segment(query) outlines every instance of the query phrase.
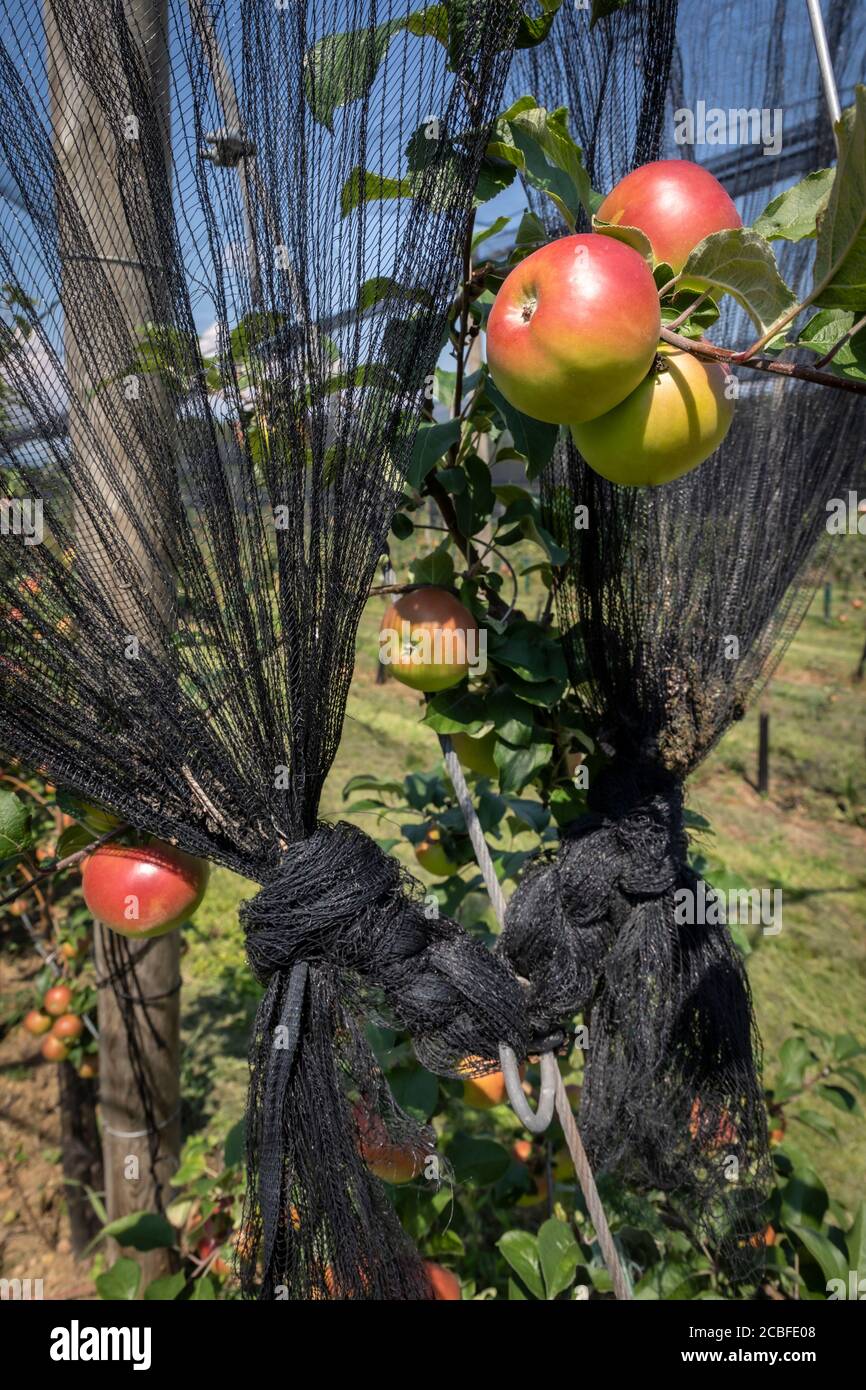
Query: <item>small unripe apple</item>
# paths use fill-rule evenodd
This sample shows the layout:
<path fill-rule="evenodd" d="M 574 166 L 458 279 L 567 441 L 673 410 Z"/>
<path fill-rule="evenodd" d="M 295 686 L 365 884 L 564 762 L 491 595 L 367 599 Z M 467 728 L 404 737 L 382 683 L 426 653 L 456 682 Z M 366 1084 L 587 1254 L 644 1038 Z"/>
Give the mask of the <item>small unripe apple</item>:
<path fill-rule="evenodd" d="M 52 1027 L 52 1021 L 50 1016 L 37 1010 L 30 1010 L 21 1022 L 26 1031 L 34 1036 L 40 1036 L 49 1032 Z"/>
<path fill-rule="evenodd" d="M 451 859 L 442 843 L 441 831 L 435 825 L 427 831 L 424 839 L 415 845 L 415 856 L 419 864 L 429 873 L 438 877 L 449 877 L 457 872 L 459 867 L 456 862 Z"/>
<path fill-rule="evenodd" d="M 86 1057 L 82 1062 L 78 1069 L 78 1074 L 80 1078 L 88 1080 L 95 1079 L 98 1075 L 98 1060 L 95 1054 L 91 1057 Z"/>
<path fill-rule="evenodd" d="M 63 984 L 59 984 L 48 989 L 43 997 L 43 1009 L 54 1018 L 58 1018 L 67 1012 L 72 998 L 72 992 L 69 987 Z"/>
<path fill-rule="evenodd" d="M 712 232 L 742 227 L 742 222 L 736 207 L 720 182 L 707 170 L 695 162 L 683 159 L 651 162 L 631 172 L 604 199 L 597 213 L 598 219 L 617 225 L 637 228 L 648 237 L 657 263 L 666 262 L 678 274 L 694 247 Z"/>
<path fill-rule="evenodd" d="M 725 393 L 730 374 L 720 363 L 701 361 L 689 352 L 664 349 L 659 354 L 660 370 L 654 370 L 626 400 L 602 417 L 570 428 L 575 443 L 589 466 L 609 481 L 629 486 L 658 485 L 672 481 L 701 464 L 718 448 L 729 430 L 735 406 Z"/>
<path fill-rule="evenodd" d="M 499 770 L 494 759 L 494 750 L 496 743 L 496 730 L 491 730 L 480 737 L 475 737 L 459 732 L 450 735 L 453 747 L 464 767 L 482 776 L 493 778 L 499 777 Z"/>
<path fill-rule="evenodd" d="M 529 416 L 552 424 L 587 420 L 610 410 L 638 386 L 652 364 L 661 326 L 659 299 L 653 276 L 642 256 L 622 242 L 606 235 L 582 234 L 558 239 L 522 260 L 510 273 L 497 293 L 487 324 L 487 360 L 495 384 L 509 402 Z"/>
<path fill-rule="evenodd" d="M 87 907 L 95 918 L 111 929 L 129 937 L 146 938 L 159 936 L 179 925 L 194 913 L 203 899 L 209 876 L 209 864 L 171 845 L 154 840 L 143 846 L 128 846 L 112 843 L 104 844 L 85 859 L 82 871 L 82 890 Z"/>
<path fill-rule="evenodd" d="M 387 610 L 382 623 L 379 640 L 380 659 L 400 682 L 413 689 L 427 693 L 442 691 L 458 684 L 479 661 L 480 653 L 479 629 L 475 618 L 455 596 L 437 586 L 427 586 L 402 594 Z"/>
<path fill-rule="evenodd" d="M 52 1035 L 67 1042 L 77 1039 L 83 1033 L 83 1020 L 77 1015 L 68 1012 L 57 1018 L 51 1029 Z"/>
<path fill-rule="evenodd" d="M 45 1060 L 58 1063 L 66 1060 L 68 1056 L 68 1048 L 66 1043 L 52 1034 L 45 1037 L 41 1046 L 41 1053 Z"/>
<path fill-rule="evenodd" d="M 429 1260 L 424 1263 L 436 1301 L 460 1301 L 462 1297 L 460 1281 L 454 1273 L 438 1263 Z"/>

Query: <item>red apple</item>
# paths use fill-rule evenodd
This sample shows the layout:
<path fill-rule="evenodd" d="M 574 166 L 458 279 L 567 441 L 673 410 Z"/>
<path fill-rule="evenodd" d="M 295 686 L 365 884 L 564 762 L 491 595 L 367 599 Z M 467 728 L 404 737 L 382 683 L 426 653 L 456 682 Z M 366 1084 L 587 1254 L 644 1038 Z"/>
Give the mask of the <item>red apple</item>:
<path fill-rule="evenodd" d="M 695 246 L 713 232 L 742 227 L 742 221 L 733 202 L 719 181 L 703 167 L 689 160 L 663 160 L 649 163 L 628 174 L 605 198 L 597 212 L 600 220 L 618 225 L 638 228 L 650 239 L 656 262 L 668 263 L 675 273 L 679 273 Z"/>
<path fill-rule="evenodd" d="M 22 1021 L 23 1028 L 34 1036 L 40 1036 L 46 1034 L 52 1027 L 52 1020 L 48 1015 L 37 1010 L 30 1010 Z"/>
<path fill-rule="evenodd" d="M 729 372 L 721 363 L 701 361 L 688 352 L 664 349 L 659 355 L 661 370 L 653 372 L 625 401 L 600 418 L 571 427 L 572 438 L 586 461 L 596 472 L 612 482 L 631 486 L 664 484 L 683 475 L 707 459 L 724 440 L 733 418 L 733 401 L 724 395 Z"/>
<path fill-rule="evenodd" d="M 380 660 L 391 669 L 396 678 L 413 689 L 430 693 L 447 689 L 459 683 L 467 674 L 471 666 L 478 665 L 481 652 L 478 626 L 474 617 L 458 599 L 447 591 L 433 585 L 404 593 L 387 610 L 380 631 Z"/>
<path fill-rule="evenodd" d="M 653 277 L 645 261 L 635 250 L 608 235 L 582 234 L 558 239 L 519 262 L 502 285 L 490 313 L 487 328 L 487 360 L 495 384 L 511 404 L 536 419 L 556 424 L 587 420 L 610 410 L 637 387 L 652 365 L 661 327 L 659 299 Z"/>
<path fill-rule="evenodd" d="M 403 1184 L 422 1174 L 427 1154 L 396 1142 L 390 1136 L 383 1120 L 377 1112 L 368 1110 L 364 1104 L 355 1104 L 353 1111 L 358 1133 L 359 1150 L 368 1169 L 377 1177 L 392 1184 Z"/>
<path fill-rule="evenodd" d="M 59 984 L 48 989 L 43 998 L 43 1007 L 46 1013 L 57 1019 L 67 1012 L 72 998 L 72 992 L 69 987 L 63 984 Z"/>
<path fill-rule="evenodd" d="M 52 1027 L 51 1031 L 53 1036 L 68 1042 L 79 1038 L 83 1031 L 83 1021 L 79 1016 L 71 1013 L 66 1013 L 57 1018 Z"/>
<path fill-rule="evenodd" d="M 53 1033 L 45 1037 L 41 1046 L 41 1052 L 44 1059 L 51 1062 L 64 1062 L 68 1056 L 68 1047 L 62 1039 L 55 1037 Z"/>
<path fill-rule="evenodd" d="M 107 842 L 85 859 L 82 874 L 82 891 L 88 908 L 96 920 L 126 936 L 138 938 L 159 936 L 179 925 L 194 913 L 202 901 L 209 877 L 209 865 L 173 846 L 154 840 L 144 846 L 127 846 Z"/>

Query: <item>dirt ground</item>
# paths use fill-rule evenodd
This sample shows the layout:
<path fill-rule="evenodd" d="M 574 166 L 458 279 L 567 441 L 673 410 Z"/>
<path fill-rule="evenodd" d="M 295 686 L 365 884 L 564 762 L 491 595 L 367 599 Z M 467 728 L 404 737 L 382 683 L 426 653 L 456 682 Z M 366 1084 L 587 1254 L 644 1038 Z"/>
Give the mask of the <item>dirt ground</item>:
<path fill-rule="evenodd" d="M 0 1278 L 41 1280 L 44 1299 L 94 1299 L 95 1293 L 90 1271 L 92 1256 L 77 1262 L 72 1252 L 60 1163 L 60 1116 L 57 1066 L 41 1059 L 39 1041 L 15 1026 L 0 1041 Z M 0 993 L 6 1000 L 18 993 L 37 972 L 38 964 L 30 954 L 10 958 L 5 952 L 0 958 Z"/>

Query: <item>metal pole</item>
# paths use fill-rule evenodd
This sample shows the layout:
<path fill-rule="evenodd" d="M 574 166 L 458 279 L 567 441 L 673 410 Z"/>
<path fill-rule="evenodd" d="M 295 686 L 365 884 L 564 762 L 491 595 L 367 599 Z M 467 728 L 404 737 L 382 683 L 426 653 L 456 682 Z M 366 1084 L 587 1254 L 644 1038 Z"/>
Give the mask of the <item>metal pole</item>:
<path fill-rule="evenodd" d="M 841 110 L 836 81 L 826 33 L 820 0 L 806 0 L 824 92 L 826 105 L 833 127 L 838 153 L 838 138 L 835 131 L 836 123 L 841 119 Z"/>

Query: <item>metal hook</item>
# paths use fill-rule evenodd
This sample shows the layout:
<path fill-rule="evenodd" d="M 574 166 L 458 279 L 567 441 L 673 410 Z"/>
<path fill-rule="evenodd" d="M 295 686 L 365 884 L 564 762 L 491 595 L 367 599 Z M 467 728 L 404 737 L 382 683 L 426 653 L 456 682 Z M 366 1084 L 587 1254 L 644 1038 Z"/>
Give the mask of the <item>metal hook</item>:
<path fill-rule="evenodd" d="M 549 1127 L 553 1118 L 559 1072 L 555 1054 L 551 1052 L 543 1053 L 540 1060 L 541 1086 L 537 1110 L 533 1111 L 523 1091 L 514 1050 L 506 1044 L 500 1044 L 499 1055 L 509 1101 L 516 1115 L 526 1129 L 535 1134 L 543 1134 Z"/>

